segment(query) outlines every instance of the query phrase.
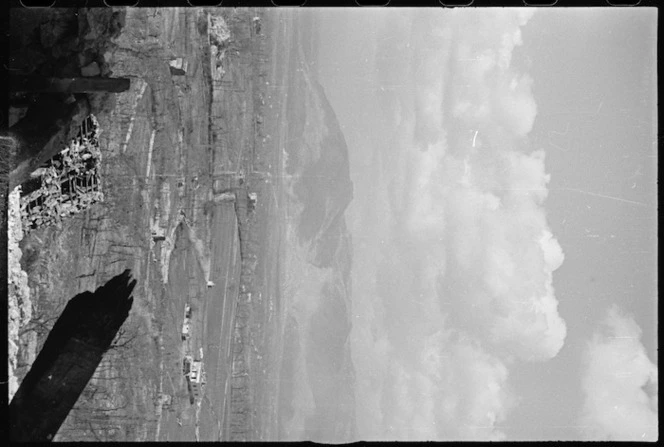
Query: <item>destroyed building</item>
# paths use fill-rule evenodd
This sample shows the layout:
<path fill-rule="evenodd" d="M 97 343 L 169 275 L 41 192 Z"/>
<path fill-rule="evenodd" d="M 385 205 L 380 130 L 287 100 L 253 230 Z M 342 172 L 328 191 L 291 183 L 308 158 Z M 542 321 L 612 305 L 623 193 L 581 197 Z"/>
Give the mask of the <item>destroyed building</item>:
<path fill-rule="evenodd" d="M 82 123 L 76 137 L 55 156 L 31 174 L 31 179 L 22 185 L 21 200 L 21 215 L 24 231 L 28 231 L 53 224 L 68 216 L 76 214 L 86 209 L 93 204 L 104 200 L 99 174 L 101 158 L 99 146 L 99 129 L 97 119 L 91 114 Z"/>

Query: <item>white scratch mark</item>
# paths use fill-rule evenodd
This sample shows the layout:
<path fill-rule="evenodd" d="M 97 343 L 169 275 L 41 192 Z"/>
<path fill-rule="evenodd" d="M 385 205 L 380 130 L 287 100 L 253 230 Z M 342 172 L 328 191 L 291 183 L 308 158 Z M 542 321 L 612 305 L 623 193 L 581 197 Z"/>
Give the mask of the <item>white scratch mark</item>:
<path fill-rule="evenodd" d="M 595 193 L 574 188 L 557 188 L 560 190 L 564 190 L 573 191 L 593 196 L 598 197 L 610 199 L 618 201 L 637 205 L 642 206 L 648 206 L 648 204 L 641 202 L 634 201 L 618 197 Z"/>
<path fill-rule="evenodd" d="M 549 144 L 560 150 L 564 152 L 568 152 L 569 150 L 569 148 L 565 147 L 565 148 L 560 146 L 557 144 L 551 141 L 549 141 Z"/>

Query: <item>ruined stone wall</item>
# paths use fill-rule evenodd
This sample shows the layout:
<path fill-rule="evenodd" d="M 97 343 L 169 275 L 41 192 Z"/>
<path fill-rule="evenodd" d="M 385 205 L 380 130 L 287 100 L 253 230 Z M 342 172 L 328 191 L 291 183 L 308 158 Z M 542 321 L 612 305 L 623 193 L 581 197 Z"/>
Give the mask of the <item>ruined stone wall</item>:
<path fill-rule="evenodd" d="M 33 179 L 26 183 L 21 199 L 21 217 L 24 230 L 26 231 L 55 223 L 66 217 L 80 212 L 97 202 L 103 201 L 103 193 L 101 189 L 98 169 L 101 161 L 101 155 L 98 136 L 99 132 L 98 124 L 94 116 L 90 115 L 81 125 L 79 133 L 61 152 L 32 174 Z"/>

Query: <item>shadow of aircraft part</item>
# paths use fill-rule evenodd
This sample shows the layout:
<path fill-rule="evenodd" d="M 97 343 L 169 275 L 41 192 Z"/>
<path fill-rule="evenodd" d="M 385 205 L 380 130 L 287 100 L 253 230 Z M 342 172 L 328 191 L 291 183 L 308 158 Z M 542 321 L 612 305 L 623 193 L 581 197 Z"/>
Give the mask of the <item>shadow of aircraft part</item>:
<path fill-rule="evenodd" d="M 127 269 L 93 292 L 85 291 L 71 299 L 51 330 L 43 347 L 20 386 L 9 406 L 10 423 L 9 428 L 10 441 L 43 442 L 52 440 L 94 373 L 120 328 L 128 317 L 133 301 L 131 294 L 136 284 Z"/>

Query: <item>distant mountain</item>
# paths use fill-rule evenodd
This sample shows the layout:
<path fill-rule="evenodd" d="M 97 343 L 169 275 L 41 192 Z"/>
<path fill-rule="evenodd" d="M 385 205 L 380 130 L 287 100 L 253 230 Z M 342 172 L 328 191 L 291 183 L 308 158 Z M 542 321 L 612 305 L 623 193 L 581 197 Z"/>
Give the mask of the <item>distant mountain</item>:
<path fill-rule="evenodd" d="M 341 242 L 340 238 L 346 233 L 345 226 L 344 212 L 353 197 L 353 186 L 350 177 L 348 150 L 346 142 L 335 114 L 322 87 L 317 81 L 309 80 L 308 84 L 311 88 L 304 91 L 301 100 L 306 116 L 301 118 L 305 122 L 293 124 L 289 140 L 297 142 L 287 150 L 289 162 L 288 171 L 298 176 L 294 186 L 294 193 L 303 207 L 298 223 L 298 233 L 301 244 L 308 244 L 310 253 L 310 262 L 319 267 L 329 267 Z"/>
<path fill-rule="evenodd" d="M 300 340 L 308 384 L 312 394 L 315 410 L 307 415 L 304 425 L 304 438 L 327 443 L 349 441 L 355 439 L 355 424 L 354 371 L 350 354 L 349 338 L 351 327 L 351 293 L 350 272 L 352 260 L 352 242 L 346 223 L 344 213 L 353 197 L 353 186 L 350 176 L 348 148 L 336 116 L 322 86 L 304 69 L 289 90 L 287 109 L 289 127 L 286 170 L 293 178 L 293 191 L 299 212 L 294 216 L 299 249 L 310 265 L 321 271 L 321 278 L 314 288 L 319 293 L 310 300 L 317 303 L 306 317 L 307 322 L 298 322 L 301 331 Z"/>

